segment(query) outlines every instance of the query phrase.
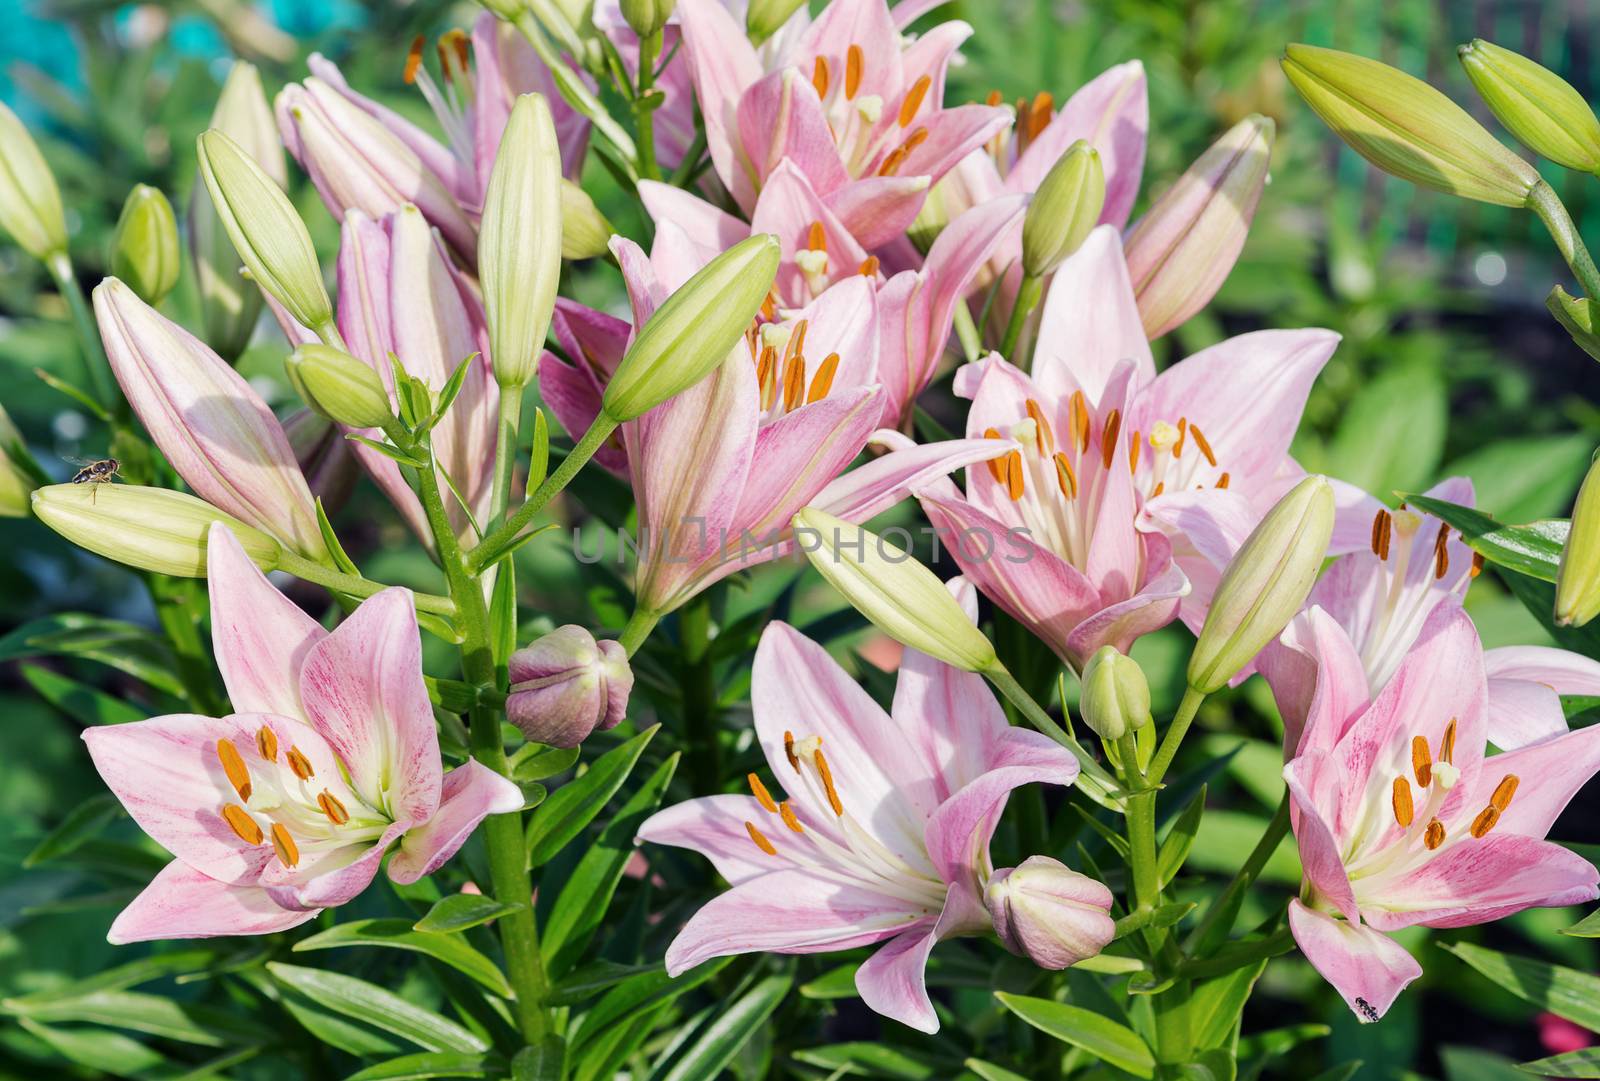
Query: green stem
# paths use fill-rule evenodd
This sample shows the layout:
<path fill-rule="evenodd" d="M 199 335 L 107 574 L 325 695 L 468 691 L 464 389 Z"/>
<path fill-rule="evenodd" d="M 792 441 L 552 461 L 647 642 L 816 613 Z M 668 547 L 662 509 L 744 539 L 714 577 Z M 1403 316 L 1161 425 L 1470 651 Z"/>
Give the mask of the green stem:
<path fill-rule="evenodd" d="M 191 706 L 196 713 L 209 716 L 221 716 L 223 704 L 211 679 L 212 664 L 201 637 L 199 622 L 190 606 L 192 587 L 186 582 L 155 574 L 143 575 L 159 620 L 176 656 L 176 672 Z"/>
<path fill-rule="evenodd" d="M 1280 802 L 1277 811 L 1251 853 L 1221 894 L 1216 897 L 1200 922 L 1189 935 L 1185 945 L 1190 953 L 1208 953 L 1217 943 L 1212 940 L 1224 938 L 1231 928 L 1237 898 L 1251 886 L 1290 829 L 1290 804 L 1287 792 Z M 1219 923 L 1226 917 L 1227 924 Z"/>
<path fill-rule="evenodd" d="M 1130 864 L 1134 904 L 1129 909 L 1140 911 L 1153 910 L 1159 903 L 1160 886 L 1158 873 L 1155 831 L 1155 790 L 1147 787 L 1137 765 L 1137 748 L 1134 735 L 1128 731 L 1118 741 L 1125 787 L 1131 793 L 1127 800 L 1127 831 L 1130 848 Z"/>
<path fill-rule="evenodd" d="M 562 97 L 589 120 L 627 162 L 638 161 L 638 152 L 632 140 L 595 95 L 552 46 L 531 11 L 525 9 L 512 20 L 513 24 L 529 43 L 550 72 Z"/>
<path fill-rule="evenodd" d="M 277 569 L 336 592 L 359 598 L 367 598 L 390 587 L 385 583 L 343 573 L 284 549 L 280 554 Z M 457 605 L 449 598 L 427 593 L 413 593 L 413 600 L 418 611 L 450 618 L 457 617 Z"/>
<path fill-rule="evenodd" d="M 617 641 L 631 658 L 642 645 L 659 621 L 659 614 L 639 609 L 635 609 Z"/>
<path fill-rule="evenodd" d="M 1600 273 L 1570 215 L 1552 187 L 1542 179 L 1529 195 L 1528 206 L 1543 222 L 1578 281 L 1587 298 L 1600 302 Z"/>
<path fill-rule="evenodd" d="M 1146 776 L 1146 783 L 1153 788 L 1159 786 L 1197 712 L 1206 695 L 1192 687 L 1188 687 L 1173 719 L 1153 759 Z"/>
<path fill-rule="evenodd" d="M 1022 280 L 1011 313 L 1000 351 L 1001 355 L 1016 365 L 1017 359 L 1012 356 L 1027 320 L 1039 301 L 1042 291 L 1042 280 L 1038 277 L 1025 275 Z M 1027 365 L 1017 365 L 1026 371 Z"/>
<path fill-rule="evenodd" d="M 659 29 L 640 40 L 636 94 L 632 102 L 638 139 L 638 172 L 643 179 L 660 180 L 660 174 L 655 155 L 653 124 L 655 108 L 650 100 L 655 74 L 655 67 L 662 45 L 663 34 Z"/>
<path fill-rule="evenodd" d="M 965 301 L 959 301 L 955 304 L 953 324 L 966 362 L 973 362 L 979 359 L 982 352 L 982 336 Z"/>
<path fill-rule="evenodd" d="M 709 593 L 703 593 L 690 601 L 680 610 L 678 619 L 682 650 L 680 681 L 687 736 L 693 770 L 696 795 L 712 795 L 720 790 L 721 769 L 716 700 L 710 652 L 711 607 Z"/>
<path fill-rule="evenodd" d="M 1284 927 L 1262 939 L 1242 943 L 1206 959 L 1187 962 L 1179 969 L 1179 975 L 1186 980 L 1202 979 L 1223 975 L 1286 952 L 1294 947 L 1294 942 L 1290 928 Z"/>
<path fill-rule="evenodd" d="M 1097 790 L 1101 796 L 1108 797 L 1118 790 L 1117 783 L 1081 744 L 1052 719 L 997 659 L 992 666 L 982 672 L 1023 715 L 1033 726 L 1073 753 L 1081 768 L 1079 787 L 1092 796 Z"/>
<path fill-rule="evenodd" d="M 580 441 L 528 500 L 498 526 L 491 530 L 465 557 L 467 569 L 472 574 L 481 573 L 489 559 L 515 539 L 539 511 L 564 488 L 618 426 L 618 422 L 601 412 Z"/>
<path fill-rule="evenodd" d="M 490 520 L 495 520 L 503 516 L 508 506 L 516 458 L 522 408 L 523 388 L 501 386 L 499 398 L 498 434 L 492 484 Z"/>
<path fill-rule="evenodd" d="M 98 400 L 115 416 L 125 416 L 126 404 L 118 390 L 99 333 L 96 321 L 79 285 L 69 256 L 63 251 L 50 256 L 46 262 L 46 267 L 60 294 L 66 300 L 83 354 L 84 364 Z"/>

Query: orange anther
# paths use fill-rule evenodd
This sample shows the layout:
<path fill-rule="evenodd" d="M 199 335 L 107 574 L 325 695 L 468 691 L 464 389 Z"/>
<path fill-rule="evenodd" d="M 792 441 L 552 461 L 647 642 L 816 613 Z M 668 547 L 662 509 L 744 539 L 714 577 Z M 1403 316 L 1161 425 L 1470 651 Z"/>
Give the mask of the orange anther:
<path fill-rule="evenodd" d="M 1490 798 L 1490 806 L 1496 810 L 1502 812 L 1508 808 L 1516 792 L 1520 782 L 1519 777 L 1514 774 L 1506 774 L 1496 787 Z"/>
<path fill-rule="evenodd" d="M 1068 499 L 1075 499 L 1078 492 L 1078 483 L 1075 472 L 1067 455 L 1063 452 L 1058 452 L 1053 456 L 1057 472 L 1058 484 L 1064 496 Z"/>
<path fill-rule="evenodd" d="M 794 833 L 804 833 L 803 828 L 787 800 L 779 804 L 778 811 L 779 815 L 783 822 Z"/>
<path fill-rule="evenodd" d="M 814 755 L 814 759 L 818 773 L 830 805 L 837 816 L 843 816 L 843 806 L 834 784 L 833 778 L 825 757 L 819 748 Z"/>
<path fill-rule="evenodd" d="M 1019 451 L 1013 449 L 1004 456 L 1005 481 L 1010 499 L 1015 502 L 1021 499 L 1025 490 L 1022 459 Z"/>
<path fill-rule="evenodd" d="M 293 868 L 299 863 L 299 853 L 296 844 L 286 828 L 280 823 L 274 822 L 271 827 L 271 833 L 275 851 L 280 861 L 286 866 Z"/>
<path fill-rule="evenodd" d="M 1217 459 L 1204 435 L 1197 425 L 1189 424 L 1189 431 L 1193 435 L 1196 444 L 1207 461 L 1213 467 L 1217 467 Z"/>
<path fill-rule="evenodd" d="M 287 753 L 287 761 L 294 775 L 302 781 L 310 779 L 314 774 L 313 767 L 307 758 L 299 751 L 297 747 L 291 746 Z"/>
<path fill-rule="evenodd" d="M 234 744 L 225 737 L 217 741 L 217 755 L 228 780 L 242 801 L 248 802 L 252 789 L 248 769 Z"/>
<path fill-rule="evenodd" d="M 835 352 L 829 354 L 818 368 L 812 379 L 807 396 L 807 403 L 816 402 L 826 397 L 831 388 L 840 360 L 839 354 Z"/>
<path fill-rule="evenodd" d="M 776 813 L 777 805 L 769 792 L 755 773 L 751 772 L 747 776 L 747 780 L 754 796 L 763 809 L 771 813 Z"/>
<path fill-rule="evenodd" d="M 328 790 L 324 789 L 317 797 L 318 806 L 334 825 L 342 825 L 349 820 L 349 814 L 342 802 L 332 795 Z"/>
<path fill-rule="evenodd" d="M 422 59 L 425 35 L 419 34 L 414 37 L 408 52 L 403 71 L 403 81 L 406 86 L 414 84 Z"/>
<path fill-rule="evenodd" d="M 864 52 L 858 44 L 852 44 L 847 48 L 846 63 L 845 96 L 847 100 L 853 100 L 859 91 L 864 69 Z"/>
<path fill-rule="evenodd" d="M 1412 742 L 1412 759 L 1413 771 L 1418 785 L 1423 788 L 1427 788 L 1431 782 L 1432 776 L 1432 760 L 1427 742 L 1423 736 L 1414 736 Z"/>
<path fill-rule="evenodd" d="M 772 856 L 778 856 L 777 850 L 772 844 L 752 822 L 746 821 L 745 826 L 749 835 L 754 843 L 765 853 Z"/>
<path fill-rule="evenodd" d="M 931 85 L 931 75 L 923 74 L 915 82 L 902 101 L 898 116 L 898 123 L 901 128 L 908 127 L 916 115 Z"/>
<path fill-rule="evenodd" d="M 830 84 L 829 69 L 826 58 L 820 55 L 815 58 L 811 81 L 819 97 L 826 99 Z"/>
<path fill-rule="evenodd" d="M 1429 823 L 1426 829 L 1424 839 L 1426 848 L 1430 851 L 1436 850 L 1443 845 L 1446 838 L 1446 831 L 1444 825 L 1435 817 Z"/>
<path fill-rule="evenodd" d="M 278 748 L 278 741 L 276 735 L 269 726 L 263 725 L 256 734 L 256 744 L 259 756 L 270 762 L 276 760 Z"/>
<path fill-rule="evenodd" d="M 240 839 L 251 845 L 260 844 L 264 838 L 263 832 L 259 826 L 241 806 L 234 804 L 226 804 L 221 811 L 221 816 Z"/>

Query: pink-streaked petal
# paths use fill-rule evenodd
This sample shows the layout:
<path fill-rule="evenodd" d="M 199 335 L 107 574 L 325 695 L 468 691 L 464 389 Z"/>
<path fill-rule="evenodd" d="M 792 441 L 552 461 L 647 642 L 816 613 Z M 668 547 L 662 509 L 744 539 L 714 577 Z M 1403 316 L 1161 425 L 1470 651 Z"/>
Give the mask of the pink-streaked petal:
<path fill-rule="evenodd" d="M 1184 599 L 1180 613 L 1186 625 L 1198 633 L 1226 567 L 1260 519 L 1251 502 L 1242 492 L 1232 489 L 1205 488 L 1168 492 L 1146 501 L 1138 516 L 1140 529 L 1156 528 L 1172 545 L 1174 558 L 1190 582 L 1190 592 Z"/>
<path fill-rule="evenodd" d="M 915 445 L 903 445 L 842 475 L 817 494 L 810 504 L 851 522 L 863 522 L 957 470 L 993 458 L 1006 451 L 1010 444 L 1001 441 L 982 439 L 965 439 Z M 881 430 L 874 435 L 874 442 L 886 443 L 885 436 L 898 434 Z"/>
<path fill-rule="evenodd" d="M 1306 879 L 1340 911 L 1353 920 L 1358 919 L 1358 908 L 1335 834 L 1341 790 L 1346 780 L 1337 760 L 1330 754 L 1318 751 L 1298 756 L 1285 766 L 1283 774 L 1291 799 L 1292 823 Z"/>
<path fill-rule="evenodd" d="M 602 411 L 603 389 L 591 375 L 563 362 L 552 354 L 546 353 L 540 363 L 538 373 L 540 394 L 544 402 L 561 426 L 575 441 L 583 435 Z M 625 475 L 627 464 L 626 453 L 609 439 L 595 454 L 594 459 L 602 467 L 620 475 Z"/>
<path fill-rule="evenodd" d="M 953 19 L 939 23 L 909 41 L 902 54 L 904 82 L 908 92 L 924 74 L 931 79 L 927 93 L 913 118 L 926 116 L 940 109 L 945 98 L 945 83 L 948 69 L 959 48 L 975 32 L 968 23 Z M 931 7 L 929 0 L 918 0 L 918 4 L 900 3 L 894 10 L 896 24 L 904 28 L 903 10 L 916 6 Z M 894 103 L 893 118 L 899 121 L 899 109 L 906 99 L 904 94 Z"/>
<path fill-rule="evenodd" d="M 823 195 L 824 204 L 863 248 L 872 249 L 883 247 L 904 234 L 915 220 L 923 205 L 930 186 L 928 177 L 924 175 L 868 176 L 842 185 Z"/>
<path fill-rule="evenodd" d="M 559 91 L 552 74 L 515 27 L 484 10 L 474 22 L 472 33 L 472 55 L 476 96 L 472 112 L 476 178 L 480 194 L 486 187 L 503 131 L 517 96 L 529 93 L 543 94 L 551 112 L 564 173 L 570 180 L 579 181 L 586 154 L 591 122 L 568 103 Z M 581 71 L 578 77 L 593 89 L 593 79 Z M 675 72 L 686 65 L 671 65 Z"/>
<path fill-rule="evenodd" d="M 760 79 L 744 93 L 736 110 L 741 143 L 755 170 L 757 182 L 762 184 L 785 158 L 809 179 L 813 188 L 820 193 L 831 192 L 849 180 L 817 93 L 809 78 L 794 67 L 784 67 Z"/>
<path fill-rule="evenodd" d="M 1151 538 L 1133 528 L 1138 506 L 1129 462 L 1131 435 L 1117 438 L 1108 462 L 1102 457 L 1103 471 L 1098 481 L 1092 475 L 1093 458 L 1082 469 L 1081 483 L 1093 493 L 1090 521 L 1096 523 L 1089 537 L 1084 573 L 1099 588 L 1103 604 L 1116 604 L 1134 595 L 1140 588 L 1144 549 Z M 1101 408 L 1107 417 L 1115 409 L 1126 419 L 1135 382 L 1139 377 L 1135 364 L 1124 361 L 1113 370 L 1102 395 Z"/>
<path fill-rule="evenodd" d="M 432 818 L 407 830 L 387 868 L 388 876 L 397 883 L 406 884 L 433 873 L 456 853 L 480 822 L 488 815 L 519 811 L 525 801 L 521 790 L 511 781 L 473 759 L 469 760 L 444 777 L 438 809 Z"/>
<path fill-rule="evenodd" d="M 562 348 L 574 363 L 582 361 L 594 377 L 596 387 L 601 388 L 614 372 L 626 350 L 633 330 L 629 323 L 610 314 L 592 309 L 565 298 L 557 298 L 551 322 L 551 328 Z"/>
<path fill-rule="evenodd" d="M 1294 898 L 1289 905 L 1290 928 L 1301 951 L 1323 977 L 1340 993 L 1360 1021 L 1369 1022 L 1381 1018 L 1402 990 L 1422 974 L 1421 966 L 1401 946 L 1377 931 L 1309 909 Z"/>
<path fill-rule="evenodd" d="M 807 320 L 806 353 L 817 364 L 833 353 L 838 353 L 840 358 L 832 383 L 834 393 L 843 388 L 878 384 L 878 306 L 876 286 L 870 278 L 858 275 L 840 281 L 826 290 L 807 307 L 793 314 L 792 320 Z"/>
<path fill-rule="evenodd" d="M 1487 650 L 1484 659 L 1486 675 L 1491 679 L 1513 680 L 1537 683 L 1546 686 L 1559 695 L 1600 696 L 1600 661 L 1572 652 L 1551 647 L 1531 646 L 1511 646 Z"/>
<path fill-rule="evenodd" d="M 397 820 L 426 823 L 439 805 L 442 775 L 435 722 L 422 671 L 420 639 L 411 591 L 392 587 L 362 602 L 355 612 L 308 653 L 302 672 L 300 694 L 308 719 L 342 758 L 355 788 L 372 806 L 390 807 Z"/>
<path fill-rule="evenodd" d="M 737 110 L 742 93 L 762 76 L 761 64 L 742 26 L 717 0 L 681 0 L 675 11 L 682 29 L 684 46 L 706 132 L 707 143 L 718 177 L 746 211 L 753 206 L 755 193 L 748 170 L 748 162 L 739 145 Z"/>
<path fill-rule="evenodd" d="M 1115 227 L 1099 225 L 1057 271 L 1044 303 L 1032 371 L 1036 382 L 1051 401 L 1064 401 L 1080 388 L 1092 404 L 1098 404 L 1118 364 L 1129 359 L 1135 363 L 1134 388 L 1151 383 L 1156 373 Z"/>
<path fill-rule="evenodd" d="M 921 16 L 952 1 L 950 0 L 900 0 L 891 8 L 896 26 L 903 30 Z M 937 31 L 930 31 L 928 37 Z"/>
<path fill-rule="evenodd" d="M 1264 649 L 1257 663 L 1272 690 L 1285 722 L 1285 757 L 1317 751 L 1330 752 L 1370 700 L 1361 660 L 1347 634 L 1325 610 L 1315 606 L 1293 619 L 1278 641 Z"/>
<path fill-rule="evenodd" d="M 1501 750 L 1510 751 L 1566 734 L 1570 730 L 1560 696 L 1548 685 L 1522 680 L 1491 677 L 1488 681 L 1488 711 L 1487 730 L 1489 742 Z"/>
<path fill-rule="evenodd" d="M 270 864 L 261 881 L 271 892 L 274 899 L 285 906 L 312 910 L 343 905 L 363 893 L 376 876 L 386 853 L 408 828 L 406 822 L 395 822 L 388 825 L 377 840 L 369 844 L 355 844 L 331 851 L 309 863 L 305 852 L 296 868 L 288 868 L 278 863 Z"/>
<path fill-rule="evenodd" d="M 213 523 L 208 534 L 207 560 L 213 648 L 222 678 L 235 712 L 270 713 L 299 718 L 304 716 L 299 697 L 299 673 L 307 653 L 327 632 L 274 587 L 247 556 L 230 530 L 222 523 Z"/>
<path fill-rule="evenodd" d="M 905 159 L 898 171 L 898 175 L 927 177 L 935 183 L 971 152 L 984 146 L 988 141 L 1007 127 L 1010 121 L 1010 111 L 985 105 L 969 104 L 941 110 L 916 124 L 910 131 L 926 130 L 927 134 Z"/>
<path fill-rule="evenodd" d="M 1541 839 L 1500 832 L 1499 828 L 1483 838 L 1466 837 L 1438 852 L 1412 872 L 1383 887 L 1381 902 L 1363 907 L 1363 918 L 1376 929 L 1391 931 L 1419 924 L 1442 929 L 1466 926 L 1497 920 L 1530 907 L 1557 907 L 1586 903 L 1600 896 L 1600 873 L 1583 857 L 1559 845 Z"/>
<path fill-rule="evenodd" d="M 898 92 L 905 82 L 901 56 L 901 37 L 890 15 L 888 4 L 882 0 L 855 0 L 845 3 L 827 5 L 796 43 L 788 61 L 809 75 L 817 56 L 825 57 L 834 79 L 841 79 L 845 71 L 848 49 L 853 45 L 859 46 L 865 58 L 857 95 L 877 95 L 886 103 L 898 100 Z"/>
<path fill-rule="evenodd" d="M 933 928 L 919 928 L 901 934 L 882 946 L 855 971 L 855 987 L 864 1004 L 876 1012 L 921 1032 L 932 1034 L 939 1030 L 939 1021 L 927 992 L 925 972 L 928 958 L 938 938 Z"/>
<path fill-rule="evenodd" d="M 1172 559 L 1167 541 L 1159 536 L 1148 536 L 1143 539 L 1148 578 L 1133 596 L 1110 604 L 1085 618 L 1070 633 L 1066 641 L 1066 653 L 1070 663 L 1080 672 L 1095 651 L 1110 643 L 1125 653 L 1139 637 L 1164 627 L 1178 616 L 1181 604 L 1190 589 L 1187 577 Z"/>
<path fill-rule="evenodd" d="M 673 846 L 695 851 L 709 859 L 719 874 L 733 886 L 791 863 L 784 855 L 788 845 L 779 848 L 779 857 L 770 856 L 759 848 L 748 832 L 745 823 L 753 823 L 765 833 L 772 820 L 753 796 L 722 794 L 689 800 L 657 812 L 642 824 L 636 837 L 639 841 Z M 788 828 L 773 825 L 771 837 L 781 843 Z"/>
<path fill-rule="evenodd" d="M 767 179 L 752 215 L 750 234 L 771 233 L 779 239 L 782 256 L 775 287 L 781 297 L 807 296 L 805 278 L 795 261 L 796 254 L 809 248 L 813 224 L 821 224 L 828 260 L 828 273 L 832 278 L 855 273 L 868 254 L 828 207 L 811 181 L 792 161 L 785 160 L 777 164 Z"/>
<path fill-rule="evenodd" d="M 633 326 L 636 331 L 646 324 L 659 306 L 665 301 L 669 291 L 658 279 L 653 265 L 647 254 L 634 241 L 615 234 L 610 241 L 610 249 L 621 271 L 628 294 L 633 316 Z"/>
<path fill-rule="evenodd" d="M 1503 778 L 1510 774 L 1520 779 L 1515 794 L 1494 827 L 1494 835 L 1510 834 L 1541 838 L 1547 834 L 1574 795 L 1600 768 L 1600 726 L 1592 726 L 1486 758 L 1474 782 L 1469 783 L 1461 804 L 1471 816 L 1488 803 L 1490 797 Z"/>
<path fill-rule="evenodd" d="M 318 911 L 287 909 L 274 902 L 264 888 L 231 884 L 207 876 L 177 859 L 163 868 L 142 892 L 115 918 L 106 937 L 111 944 L 123 944 L 143 941 L 268 934 L 286 930 L 314 918 Z"/>
<path fill-rule="evenodd" d="M 641 181 L 638 186 L 639 197 L 654 221 L 658 223 L 670 221 L 680 225 L 688 235 L 703 247 L 707 260 L 750 236 L 752 231 L 748 224 L 689 192 L 671 185 L 654 181 Z"/>

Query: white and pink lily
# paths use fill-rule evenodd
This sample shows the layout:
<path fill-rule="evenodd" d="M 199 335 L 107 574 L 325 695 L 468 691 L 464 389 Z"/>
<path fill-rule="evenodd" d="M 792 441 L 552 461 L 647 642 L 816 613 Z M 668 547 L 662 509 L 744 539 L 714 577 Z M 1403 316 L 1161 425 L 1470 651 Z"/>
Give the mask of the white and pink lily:
<path fill-rule="evenodd" d="M 1583 729 L 1506 753 L 1487 755 L 1488 691 L 1481 644 L 1469 618 L 1455 605 L 1436 608 L 1382 690 L 1369 703 L 1360 680 L 1361 662 L 1347 639 L 1330 626 L 1297 753 L 1284 769 L 1305 876 L 1301 897 L 1290 902 L 1289 926 L 1302 951 L 1363 1021 L 1377 1021 L 1422 969 L 1388 934 L 1411 926 L 1454 928 L 1496 920 L 1530 907 L 1576 905 L 1600 896 L 1600 873 L 1580 855 L 1544 839 L 1573 794 L 1600 768 L 1600 726 Z"/>
<path fill-rule="evenodd" d="M 904 656 L 891 712 L 885 712 L 816 644 L 785 624 L 774 623 L 764 632 L 754 663 L 752 694 L 755 728 L 771 776 L 788 796 L 780 799 L 757 774 L 750 774 L 751 795 L 718 795 L 689 801 L 655 814 L 638 831 L 643 841 L 691 849 L 707 856 L 732 887 L 693 915 L 666 952 L 667 971 L 674 976 L 712 957 L 751 952 L 820 953 L 884 943 L 856 972 L 856 988 L 869 1008 L 924 1032 L 937 1031 L 938 1020 L 926 989 L 924 970 L 930 950 L 939 939 L 991 929 L 982 891 L 991 872 L 988 844 L 1011 790 L 1028 783 L 1072 784 L 1079 770 L 1071 755 L 1039 733 L 1010 726 L 985 681 L 910 650 Z M 976 616 L 975 595 L 968 586 L 959 591 L 970 614 Z"/>
<path fill-rule="evenodd" d="M 888 243 L 910 227 L 932 183 L 1007 125 L 1007 111 L 982 104 L 943 108 L 945 74 L 953 54 L 972 31 L 964 22 L 946 21 L 913 41 L 902 37 L 902 27 L 929 5 L 903 5 L 892 12 L 884 0 L 834 0 L 781 54 L 764 56 L 749 42 L 744 27 L 716 0 L 680 0 L 677 11 L 713 164 L 721 181 L 744 212 L 750 215 L 772 171 L 787 158 L 806 176 L 847 230 L 869 249 Z"/>
<path fill-rule="evenodd" d="M 524 798 L 513 783 L 472 760 L 444 774 L 432 710 L 423 680 L 419 634 L 409 591 L 391 588 L 363 602 L 338 628 L 329 633 L 270 585 L 220 523 L 209 535 L 208 560 L 214 648 L 234 712 L 221 718 L 176 714 L 85 731 L 84 738 L 100 775 L 141 828 L 176 857 L 115 920 L 107 937 L 113 942 L 271 933 L 296 926 L 364 891 L 391 850 L 387 874 L 396 883 L 415 882 L 450 859 L 485 815 L 519 810 Z"/>

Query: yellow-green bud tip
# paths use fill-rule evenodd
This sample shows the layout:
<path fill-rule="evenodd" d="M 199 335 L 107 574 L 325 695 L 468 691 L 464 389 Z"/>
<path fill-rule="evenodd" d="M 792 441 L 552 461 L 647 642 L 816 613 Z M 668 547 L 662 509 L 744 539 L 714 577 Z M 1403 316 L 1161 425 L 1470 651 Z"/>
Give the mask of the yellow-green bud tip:
<path fill-rule="evenodd" d="M 1498 120 L 1522 143 L 1536 153 L 1567 168 L 1591 173 L 1600 168 L 1600 121 L 1581 94 L 1558 75 L 1526 57 L 1477 38 L 1469 44 L 1458 47 L 1458 55 L 1472 83 Z"/>
<path fill-rule="evenodd" d="M 391 419 L 393 411 L 390 400 L 379 374 L 368 365 L 336 348 L 316 343 L 299 345 L 286 361 L 286 373 L 295 390 L 312 409 L 326 418 L 356 429 L 380 428 Z"/>
<path fill-rule="evenodd" d="M 1085 723 L 1103 739 L 1114 742 L 1127 733 L 1141 729 L 1151 721 L 1150 693 L 1146 678 L 1139 664 L 1110 644 L 1102 647 L 1091 657 L 1082 674 L 1080 712 Z"/>
<path fill-rule="evenodd" d="M 1600 614 L 1600 456 L 1592 463 L 1575 502 L 1570 528 L 1558 570 L 1554 614 L 1556 624 L 1563 626 L 1583 626 Z"/>
<path fill-rule="evenodd" d="M 111 262 L 113 274 L 127 283 L 142 300 L 155 307 L 175 286 L 180 272 L 180 240 L 174 211 L 163 192 L 141 183 L 134 187 L 125 202 L 114 232 L 111 249 Z"/>

